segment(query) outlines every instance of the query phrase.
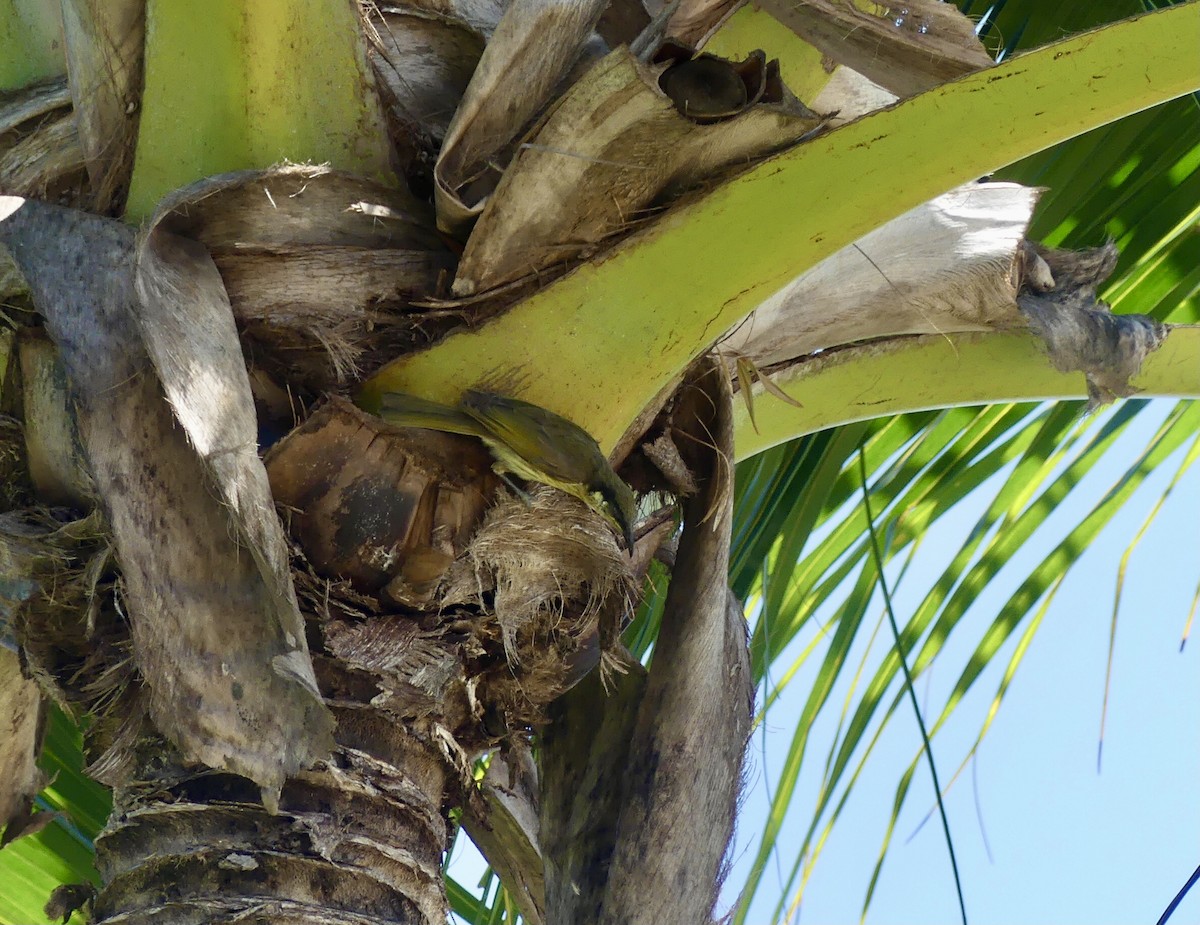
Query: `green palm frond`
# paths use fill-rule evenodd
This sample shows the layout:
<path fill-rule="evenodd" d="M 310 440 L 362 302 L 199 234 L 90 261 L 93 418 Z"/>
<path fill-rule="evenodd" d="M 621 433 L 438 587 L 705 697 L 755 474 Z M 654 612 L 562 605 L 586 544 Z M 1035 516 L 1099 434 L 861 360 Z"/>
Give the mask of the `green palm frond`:
<path fill-rule="evenodd" d="M 983 630 L 963 623 L 964 614 L 1022 547 L 1048 542 L 1038 527 L 1146 407 L 1132 400 L 1094 420 L 1080 418 L 1080 406 L 998 406 L 914 415 L 873 425 L 868 445 L 875 468 L 872 494 L 884 512 L 877 519 L 890 559 L 911 555 L 923 536 L 962 499 L 985 490 L 992 501 L 902 630 L 915 675 L 927 670 L 955 631 L 979 636 L 948 698 L 928 720 L 935 736 L 991 665 L 1001 676 L 972 748 L 954 761 L 960 773 L 987 732 L 1057 588 L 1081 549 L 1107 524 L 1154 467 L 1162 465 L 1194 436 L 1200 419 L 1190 402 L 1174 407 L 1126 473 L 1023 581 Z M 840 711 L 808 829 L 795 856 L 783 861 L 790 873 L 773 909 L 777 921 L 795 904 L 887 723 L 903 703 L 894 651 L 863 681 L 863 663 L 855 666 L 856 638 L 875 634 L 863 515 L 851 501 L 850 469 L 846 466 L 822 496 L 823 516 L 793 537 L 784 529 L 754 537 L 755 548 L 771 551 L 744 566 L 761 609 L 754 633 L 756 679 L 764 676 L 763 652 L 773 659 L 800 646 L 798 659 L 768 669 L 775 680 L 764 696 L 768 709 L 807 659 L 820 660 L 808 698 L 797 718 L 771 714 L 770 723 L 793 725 L 747 887 L 736 921 L 744 921 L 793 802 L 813 727 L 823 711 Z M 1191 97 L 1143 112 L 1003 170 L 1003 178 L 1047 187 L 1029 237 L 1057 246 L 1086 247 L 1114 238 L 1123 256 L 1104 296 L 1118 312 L 1139 312 L 1176 323 L 1195 322 L 1200 291 L 1200 238 L 1193 232 L 1200 214 L 1200 112 Z M 1037 44 L 1141 9 L 1139 4 L 1039 4 L 1011 0 L 966 10 L 979 17 L 989 9 L 984 34 L 1020 38 L 1020 45 Z M 901 775 L 890 819 L 865 897 L 870 903 L 917 758 Z M 825 432 L 774 450 L 780 460 L 803 459 L 808 448 L 836 443 L 837 433 Z M 744 504 L 756 509 L 766 502 L 748 486 L 763 483 L 759 460 L 743 463 L 738 479 L 746 475 Z M 838 676 L 853 690 L 854 706 L 834 702 Z M 808 626 L 823 605 L 835 615 L 818 631 Z M 1175 476 L 1193 465 L 1194 440 Z M 786 483 L 790 473 L 774 472 L 774 483 Z"/>
<path fill-rule="evenodd" d="M 37 799 L 38 811 L 62 813 L 60 817 L 39 832 L 11 843 L 0 852 L 0 880 L 5 886 L 0 892 L 0 923 L 10 925 L 45 920 L 41 910 L 50 892 L 61 884 L 89 882 L 99 885 L 99 877 L 94 867 L 93 841 L 105 823 L 113 806 L 108 790 L 84 774 L 80 731 L 66 714 L 52 707 L 48 721 L 39 765 L 50 782 Z"/>

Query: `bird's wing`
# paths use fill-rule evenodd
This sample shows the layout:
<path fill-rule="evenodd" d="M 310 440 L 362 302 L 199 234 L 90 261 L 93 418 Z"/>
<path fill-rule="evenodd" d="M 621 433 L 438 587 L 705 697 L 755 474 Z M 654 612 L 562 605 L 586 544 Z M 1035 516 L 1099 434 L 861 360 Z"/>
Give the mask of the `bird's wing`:
<path fill-rule="evenodd" d="M 571 482 L 585 484 L 593 481 L 595 468 L 601 463 L 602 455 L 593 438 L 576 424 L 542 407 L 518 400 L 469 389 L 463 399 L 464 410 L 490 432 L 495 441 L 503 444 L 554 482 Z"/>

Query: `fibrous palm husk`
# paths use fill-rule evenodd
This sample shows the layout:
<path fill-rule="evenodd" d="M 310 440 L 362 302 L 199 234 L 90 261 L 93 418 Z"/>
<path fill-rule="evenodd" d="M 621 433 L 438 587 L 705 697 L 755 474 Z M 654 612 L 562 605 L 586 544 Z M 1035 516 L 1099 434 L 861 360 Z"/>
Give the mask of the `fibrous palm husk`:
<path fill-rule="evenodd" d="M 495 503 L 497 484 L 490 456 L 478 440 L 411 427 L 393 427 L 340 399 L 332 399 L 274 447 L 266 459 L 272 487 L 305 563 L 296 580 L 306 610 L 316 615 L 326 651 L 344 665 L 328 669 L 344 681 L 345 671 L 364 672 L 378 688 L 372 704 L 428 738 L 440 727 L 467 751 L 486 747 L 539 721 L 547 702 L 597 664 L 614 646 L 634 592 L 629 561 L 618 548 L 607 520 L 571 496 L 547 487 L 532 488 L 528 502 L 505 497 Z"/>
<path fill-rule="evenodd" d="M 1111 242 L 1101 247 L 1074 253 L 1033 246 L 1026 258 L 1034 269 L 1016 300 L 1031 329 L 1043 340 L 1054 367 L 1062 372 L 1080 371 L 1085 374 L 1090 407 L 1094 408 L 1137 392 L 1129 383 L 1138 373 L 1147 356 L 1161 346 L 1170 327 L 1147 315 L 1113 314 L 1108 305 L 1097 299 L 1097 289 L 1115 268 L 1119 252 Z"/>
<path fill-rule="evenodd" d="M 21 373 L 21 400 L 24 425 L 24 455 L 32 488 L 42 504 L 68 506 L 83 510 L 89 509 L 96 502 L 95 487 L 85 460 L 71 409 L 68 381 L 54 345 L 36 330 L 22 330 L 17 349 Z"/>
<path fill-rule="evenodd" d="M 701 48 L 714 31 L 735 11 L 744 4 L 746 0 L 679 0 L 673 12 L 667 9 L 673 4 L 668 0 L 652 0 L 647 4 L 651 13 L 656 15 L 663 11 L 670 12 L 665 32 L 667 37 Z"/>
<path fill-rule="evenodd" d="M 493 672 L 488 684 L 499 699 L 526 705 L 519 713 L 528 719 L 566 686 L 568 676 L 578 677 L 599 661 L 605 669 L 619 669 L 620 660 L 616 653 L 620 631 L 634 599 L 628 559 L 620 552 L 607 520 L 583 503 L 555 489 L 537 485 L 525 500 L 505 497 L 490 510 L 463 557 L 456 561 L 448 576 L 443 605 L 477 605 L 491 610 L 508 664 Z M 579 671 L 562 669 L 581 659 L 589 663 Z"/>
<path fill-rule="evenodd" d="M 76 520 L 64 520 L 68 513 L 35 508 L 0 514 L 0 622 L 21 646 L 25 668 L 44 696 L 72 715 L 90 714 L 93 718 L 84 735 L 84 750 L 88 758 L 114 771 L 127 767 L 126 759 L 146 714 L 140 681 L 132 659 L 128 626 L 121 613 L 113 573 L 112 551 L 101 519 L 96 512 Z M 109 785 L 122 782 L 119 772 L 104 779 Z M 122 730 L 132 730 L 132 737 L 123 737 Z"/>
<path fill-rule="evenodd" d="M 71 110 L 71 93 L 64 77 L 28 87 L 9 95 L 0 95 L 0 194 L 31 195 L 57 200 L 77 201 L 86 185 L 84 153 L 80 145 L 74 116 Z M 26 294 L 27 286 L 10 255 L 4 248 L 0 248 L 0 298 L 7 299 Z"/>
<path fill-rule="evenodd" d="M 74 199 L 83 185 L 83 152 L 79 145 L 74 114 L 68 111 L 64 114 L 48 117 L 18 141 L 0 153 L 0 193 L 34 196 L 53 200 L 65 197 L 69 200 Z"/>
<path fill-rule="evenodd" d="M 709 56 L 694 58 L 682 49 L 658 65 L 643 65 L 627 49 L 618 49 L 592 68 L 554 107 L 522 146 L 477 223 L 460 262 L 453 290 L 460 297 L 490 289 L 585 255 L 640 217 L 647 209 L 733 165 L 741 165 L 798 141 L 822 126 L 822 119 L 793 97 L 779 79 L 778 67 L 759 52 L 739 65 Z M 716 97 L 704 94 L 714 82 L 711 73 L 695 84 L 685 79 L 692 66 L 723 70 L 722 90 L 741 91 Z"/>
<path fill-rule="evenodd" d="M 64 77 L 52 80 L 25 88 L 18 92 L 6 95 L 0 95 L 0 142 L 9 140 L 6 136 L 15 130 L 25 128 L 33 121 L 70 106 L 71 102 L 70 90 Z"/>

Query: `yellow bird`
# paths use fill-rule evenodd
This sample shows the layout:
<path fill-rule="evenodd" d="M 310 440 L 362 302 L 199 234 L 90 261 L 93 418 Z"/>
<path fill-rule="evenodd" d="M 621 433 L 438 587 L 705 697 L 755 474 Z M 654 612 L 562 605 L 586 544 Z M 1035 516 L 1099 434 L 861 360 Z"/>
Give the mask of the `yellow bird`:
<path fill-rule="evenodd" d="M 486 445 L 494 458 L 494 469 L 502 476 L 508 472 L 522 479 L 542 483 L 570 494 L 616 522 L 628 548 L 632 550 L 635 497 L 629 486 L 617 476 L 594 438 L 575 423 L 536 405 L 485 391 L 467 390 L 457 408 L 402 393 L 382 392 L 378 415 L 396 426 L 417 427 L 476 437 Z M 605 510 L 594 496 L 599 494 L 609 509 Z"/>

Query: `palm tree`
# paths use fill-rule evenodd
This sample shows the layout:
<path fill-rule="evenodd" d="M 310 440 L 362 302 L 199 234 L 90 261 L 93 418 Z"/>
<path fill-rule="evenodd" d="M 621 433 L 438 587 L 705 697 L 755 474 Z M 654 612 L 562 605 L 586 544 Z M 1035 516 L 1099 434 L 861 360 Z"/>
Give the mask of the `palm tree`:
<path fill-rule="evenodd" d="M 824 598 L 855 576 L 789 756 L 794 782 L 808 729 L 841 671 L 883 560 L 901 555 L 968 489 L 1013 461 L 1017 469 L 938 588 L 906 624 L 836 747 L 808 843 L 816 847 L 853 782 L 855 753 L 906 671 L 923 672 L 977 588 L 1137 409 L 1130 404 L 1060 478 L 1050 463 L 1078 434 L 1075 406 L 928 410 L 983 402 L 1197 392 L 1195 330 L 1165 323 L 1194 320 L 1196 118 L 1191 93 L 1200 4 L 1183 4 L 1008 60 L 1018 37 L 1031 45 L 1132 12 L 1119 4 L 1087 4 L 1089 23 L 998 3 L 987 18 L 1011 43 L 994 67 L 965 22 L 933 2 L 872 15 L 818 0 L 731 12 L 728 3 L 678 4 L 652 17 L 637 3 L 443 3 L 357 10 L 341 2 L 64 4 L 60 21 L 13 4 L 4 11 L 0 236 L 17 272 L 5 267 L 6 446 L 5 585 L 7 626 L 21 653 L 5 673 L 14 718 L 7 837 L 40 829 L 0 853 L 30 893 L 85 875 L 95 840 L 99 920 L 435 921 L 480 909 L 439 867 L 454 821 L 472 833 L 528 922 L 702 921 L 710 915 L 730 827 L 754 686 Z M 471 386 L 518 396 L 585 426 L 643 498 L 637 541 L 627 556 L 602 509 L 550 488 L 504 489 L 484 448 L 471 438 L 388 425 L 366 411 L 395 391 L 453 403 Z M 1191 410 L 1181 405 L 1129 478 L 1071 537 L 1093 534 L 1143 472 L 1189 437 Z M 1050 569 L 1034 575 L 979 646 L 984 663 L 1054 584 Z M 1051 187 L 1030 230 L 1036 194 L 1016 184 L 971 181 L 1090 129 L 1102 134 L 1013 167 L 1013 178 Z M 44 741 L 43 764 L 58 771 L 40 806 L 70 808 L 68 826 L 27 810 L 45 780 L 31 762 Z M 1115 203 L 1130 224 L 1121 257 L 1100 242 Z M 114 799 L 64 762 L 73 746 Z M 740 601 L 762 601 L 748 651 Z M 1108 275 L 1119 319 L 1093 304 Z M 54 896 L 60 914 L 91 895 L 67 888 Z M 869 485 L 874 517 L 846 505 Z"/>

